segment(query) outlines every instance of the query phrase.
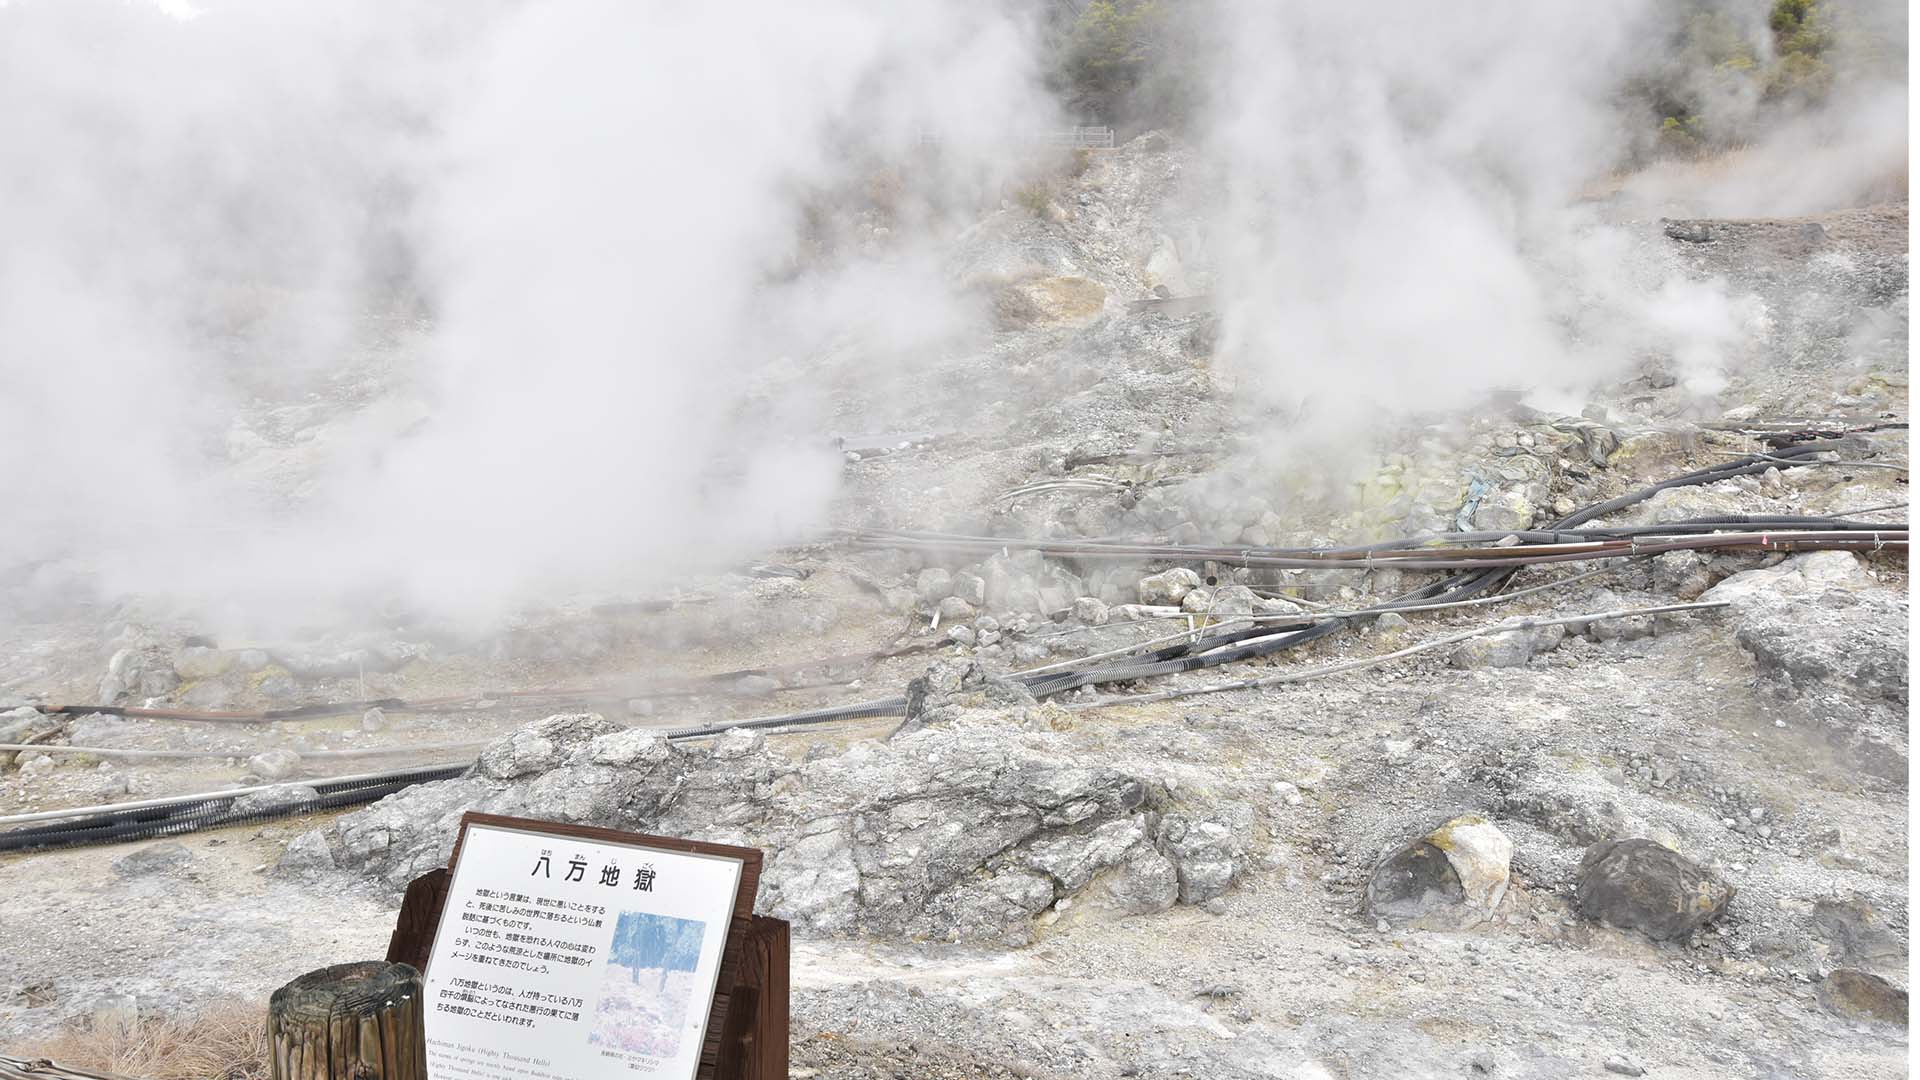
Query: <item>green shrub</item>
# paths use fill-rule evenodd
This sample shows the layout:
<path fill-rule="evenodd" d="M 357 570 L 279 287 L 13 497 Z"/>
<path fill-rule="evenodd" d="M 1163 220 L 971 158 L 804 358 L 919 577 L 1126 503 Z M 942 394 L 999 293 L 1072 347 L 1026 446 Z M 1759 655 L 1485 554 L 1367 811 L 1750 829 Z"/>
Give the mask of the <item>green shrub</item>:
<path fill-rule="evenodd" d="M 1023 186 L 1015 192 L 1015 200 L 1030 211 L 1037 218 L 1046 219 L 1050 214 L 1052 202 L 1052 193 L 1045 184 L 1036 183 Z"/>

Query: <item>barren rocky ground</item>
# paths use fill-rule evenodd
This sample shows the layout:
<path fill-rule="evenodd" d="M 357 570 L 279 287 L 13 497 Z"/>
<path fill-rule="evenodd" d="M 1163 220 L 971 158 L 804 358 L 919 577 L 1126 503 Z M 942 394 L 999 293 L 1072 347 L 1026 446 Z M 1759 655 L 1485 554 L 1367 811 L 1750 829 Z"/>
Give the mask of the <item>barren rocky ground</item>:
<path fill-rule="evenodd" d="M 481 809 L 752 844 L 768 851 L 759 908 L 794 921 L 795 1077 L 1886 1077 L 1907 1071 L 1908 574 L 1903 553 L 1668 553 L 1493 605 L 1361 620 L 1281 656 L 1037 700 L 1005 676 L 1189 629 L 1207 615 L 1353 610 L 1428 580 L 1412 570 L 1254 571 L 1216 566 L 892 549 L 825 540 L 644 596 L 578 597 L 476 636 L 390 611 L 290 640 L 228 640 L 139 597 L 75 607 L 75 585 L 44 569 L 0 570 L 0 742 L 38 741 L 0 773 L 0 815 L 443 762 L 476 762 L 464 776 L 409 788 L 370 806 L 122 844 L 0 855 L 0 1050 L 124 1014 L 178 1011 L 227 994 L 259 997 L 311 967 L 382 955 L 405 882 L 445 861 L 460 812 Z M 1646 266 L 1720 281 L 1759 314 L 1754 343 L 1706 394 L 1652 355 L 1572 409 L 1500 394 L 1461 415 L 1393 418 L 1331 453 L 1287 444 L 1212 362 L 1215 318 L 1203 303 L 1134 309 L 1155 290 L 1202 296 L 1210 280 L 1174 197 L 1187 159 L 1166 137 L 1148 134 L 1051 183 L 1043 212 L 1011 201 L 958 236 L 947 271 L 995 309 L 998 329 L 885 394 L 863 394 L 854 354 L 764 376 L 768 403 L 801 377 L 832 387 L 846 466 L 834 524 L 1036 538 L 1121 536 L 1247 547 L 1346 544 L 1441 530 L 1523 531 L 1591 503 L 1758 450 L 1779 419 L 1855 433 L 1829 461 L 1666 492 L 1601 521 L 1653 524 L 1709 515 L 1834 515 L 1903 523 L 1907 473 L 1907 206 L 1900 202 L 1789 220 L 1703 220 L 1675 208 L 1603 205 Z M 306 454 L 343 426 L 402 413 L 404 347 L 371 354 L 316 400 L 264 404 L 234 427 L 235 467 L 297 492 Z M 1295 683 L 1136 703 L 1129 698 L 1370 658 L 1523 614 L 1547 619 L 1697 600 L 1715 609 L 1517 631 Z M 70 703 L 238 711 L 375 698 L 415 703 L 249 725 L 42 712 Z M 914 714 L 670 741 L 660 731 L 890 697 L 913 685 Z M 1522 570 L 1510 592 L 1603 568 L 1576 561 Z M 61 753 L 61 746 L 205 753 L 195 760 Z"/>

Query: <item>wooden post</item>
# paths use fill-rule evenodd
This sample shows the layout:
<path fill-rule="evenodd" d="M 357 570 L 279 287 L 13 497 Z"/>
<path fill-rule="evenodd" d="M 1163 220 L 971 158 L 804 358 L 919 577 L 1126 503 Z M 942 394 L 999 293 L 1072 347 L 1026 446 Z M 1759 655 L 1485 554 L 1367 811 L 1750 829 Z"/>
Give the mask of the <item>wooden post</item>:
<path fill-rule="evenodd" d="M 785 1080 L 789 1070 L 790 980 L 790 925 L 784 920 L 755 914 L 745 937 L 721 1047 L 717 1080 Z"/>
<path fill-rule="evenodd" d="M 324 968 L 296 978 L 271 995 L 268 1020 L 272 1080 L 426 1080 L 423 989 L 419 972 L 407 964 L 362 962 Z"/>

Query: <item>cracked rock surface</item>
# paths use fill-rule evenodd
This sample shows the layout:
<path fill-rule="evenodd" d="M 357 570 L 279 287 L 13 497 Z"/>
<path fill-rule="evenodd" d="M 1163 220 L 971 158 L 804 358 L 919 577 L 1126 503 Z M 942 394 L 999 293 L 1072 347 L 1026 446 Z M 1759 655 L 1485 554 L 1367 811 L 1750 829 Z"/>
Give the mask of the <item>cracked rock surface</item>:
<path fill-rule="evenodd" d="M 1010 740 L 991 730 L 931 729 L 797 763 L 769 748 L 763 736 L 743 731 L 726 734 L 707 747 L 669 743 L 654 733 L 619 727 L 592 713 L 539 720 L 486 748 L 469 775 L 408 789 L 296 840 L 278 866 L 284 875 L 309 876 L 346 871 L 399 891 L 415 877 L 447 862 L 461 814 L 477 811 L 753 845 L 768 851 L 761 896 L 763 907 L 809 933 L 1024 944 L 1033 937 L 1031 921 L 1064 901 L 1107 905 L 1135 913 L 1205 902 L 1225 893 L 1246 864 L 1253 813 L 1245 804 L 1162 812 L 1167 793 L 1121 769 L 1079 765 L 1045 734 Z"/>

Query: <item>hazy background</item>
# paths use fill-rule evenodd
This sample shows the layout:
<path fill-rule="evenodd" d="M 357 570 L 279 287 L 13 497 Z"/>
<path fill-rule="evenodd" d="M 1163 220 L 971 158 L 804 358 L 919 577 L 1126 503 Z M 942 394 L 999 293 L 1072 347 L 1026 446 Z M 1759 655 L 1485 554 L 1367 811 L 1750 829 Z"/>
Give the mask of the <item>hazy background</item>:
<path fill-rule="evenodd" d="M 1782 214 L 1905 193 L 1905 6 L 1750 2 L 1322 6 L 1225 0 L 954 4 L 923 0 L 657 5 L 252 0 L 181 7 L 109 0 L 12 0 L 0 12 L 0 423 L 0 571 L 169 598 L 216 624 L 268 628 L 407 607 L 483 624 L 534 598 L 648 589 L 689 568 L 725 565 L 822 524 L 839 475 L 821 395 L 749 399 L 749 375 L 853 348 L 895 380 L 930 349 L 985 332 L 978 300 L 941 273 L 941 247 L 1021 169 L 1004 136 L 1084 120 L 1167 130 L 1199 154 L 1206 197 L 1197 208 L 1222 314 L 1219 364 L 1312 430 L 1359 429 L 1397 411 L 1469 404 L 1493 387 L 1524 384 L 1549 397 L 1670 354 L 1706 406 L 1760 317 L 1748 300 L 1654 266 L 1590 196 L 1611 192 L 1610 213 Z M 869 198 L 883 176 L 897 234 L 881 256 L 836 233 L 839 202 Z"/>

